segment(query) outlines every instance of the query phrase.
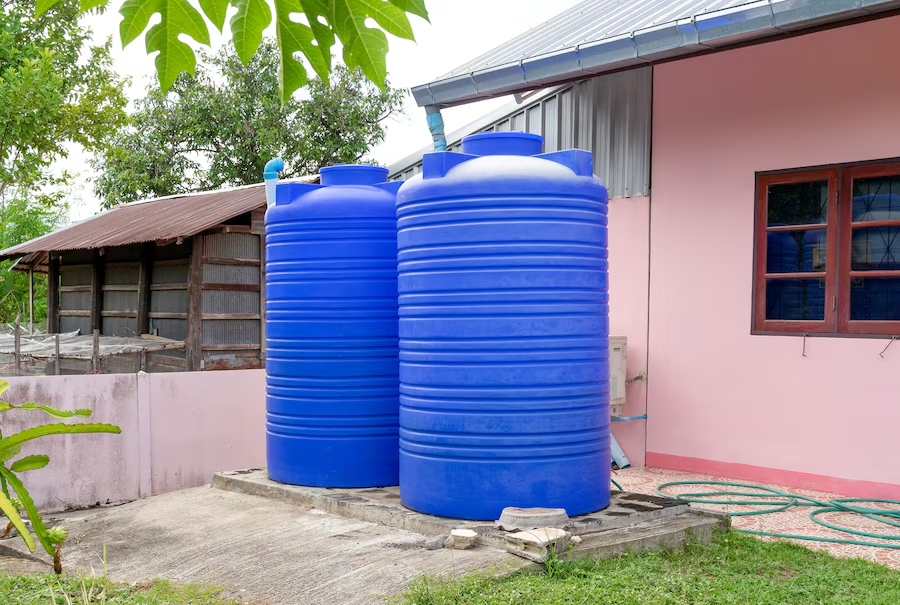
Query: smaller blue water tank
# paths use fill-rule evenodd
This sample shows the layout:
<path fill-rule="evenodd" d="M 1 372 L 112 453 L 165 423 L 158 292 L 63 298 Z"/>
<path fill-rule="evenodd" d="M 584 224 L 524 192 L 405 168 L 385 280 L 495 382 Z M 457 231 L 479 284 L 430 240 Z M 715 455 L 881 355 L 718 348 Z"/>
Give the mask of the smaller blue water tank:
<path fill-rule="evenodd" d="M 326 487 L 374 487 L 398 484 L 398 439 L 399 383 L 395 195 L 400 183 L 386 183 L 386 168 L 344 165 L 321 169 L 321 185 L 282 183 L 276 187 L 276 204 L 266 212 L 266 315 L 267 371 L 266 424 L 268 477 L 289 484 Z"/>

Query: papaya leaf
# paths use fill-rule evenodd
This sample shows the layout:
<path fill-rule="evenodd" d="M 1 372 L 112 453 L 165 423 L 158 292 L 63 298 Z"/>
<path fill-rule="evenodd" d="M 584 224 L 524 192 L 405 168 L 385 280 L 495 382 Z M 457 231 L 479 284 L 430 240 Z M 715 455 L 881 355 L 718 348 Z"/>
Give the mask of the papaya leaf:
<path fill-rule="evenodd" d="M 405 12 L 391 3 L 380 0 L 343 0 L 350 7 L 359 7 L 360 12 L 364 11 L 365 15 L 371 18 L 389 34 L 405 39 L 414 40 L 414 34 L 411 25 Z"/>
<path fill-rule="evenodd" d="M 21 446 L 17 446 L 19 447 L 14 447 L 10 449 L 4 450 L 0 454 L 0 463 L 5 462 L 19 454 L 21 450 Z"/>
<path fill-rule="evenodd" d="M 363 2 L 356 0 L 333 0 L 333 17 L 332 27 L 343 45 L 343 57 L 345 63 L 351 70 L 359 66 L 367 78 L 384 90 L 387 74 L 386 57 L 388 50 L 387 38 L 382 30 L 368 27 L 365 22 L 369 15 L 363 8 Z"/>
<path fill-rule="evenodd" d="M 425 0 L 389 0 L 390 3 L 407 13 L 413 14 L 418 16 L 430 23 L 430 21 L 425 4 Z"/>
<path fill-rule="evenodd" d="M 7 390 L 8 390 L 9 386 L 8 382 L 4 381 L 5 380 L 0 380 L 0 394 L 1 394 Z"/>
<path fill-rule="evenodd" d="M 30 551 L 34 552 L 36 548 L 34 541 L 28 529 L 25 525 L 21 517 L 13 504 L 7 496 L 0 492 L 0 510 L 8 519 L 18 531 L 22 537 Z"/>
<path fill-rule="evenodd" d="M 29 455 L 13 462 L 10 468 L 12 471 L 17 473 L 40 469 L 46 466 L 50 460 L 48 455 Z"/>
<path fill-rule="evenodd" d="M 29 493 L 18 477 L 5 467 L 0 464 L 0 476 L 4 477 L 15 492 L 30 520 L 35 534 L 49 556 L 55 556 L 55 551 L 54 546 L 49 537 L 47 529 L 39 512 Z M 32 540 L 31 552 L 35 550 L 33 541 Z"/>
<path fill-rule="evenodd" d="M 199 4 L 201 9 L 206 16 L 215 26 L 220 32 L 222 31 L 225 21 L 230 0 L 199 0 Z"/>
<path fill-rule="evenodd" d="M 123 18 L 120 24 L 120 36 L 124 48 L 144 31 L 153 15 L 159 13 L 162 20 L 147 30 L 145 42 L 147 54 L 159 51 L 155 61 L 161 88 L 166 91 L 171 87 L 180 72 L 185 72 L 193 75 L 196 63 L 195 53 L 189 45 L 178 38 L 183 33 L 201 44 L 210 45 L 208 27 L 201 13 L 186 0 L 126 0 L 119 11 Z"/>
<path fill-rule="evenodd" d="M 28 410 L 40 410 L 57 419 L 67 419 L 71 418 L 75 415 L 73 411 L 58 409 L 42 404 L 38 404 L 34 402 L 26 402 L 17 407 L 21 409 Z"/>
<path fill-rule="evenodd" d="M 83 12 L 88 11 L 101 6 L 108 4 L 109 0 L 80 0 L 79 9 Z"/>
<path fill-rule="evenodd" d="M 36 16 L 39 17 L 56 4 L 57 4 L 58 0 L 37 0 L 36 5 Z"/>
<path fill-rule="evenodd" d="M 234 45 L 239 58 L 244 65 L 248 64 L 262 42 L 263 32 L 269 25 L 272 19 L 272 13 L 267 0 L 235 0 L 235 4 L 238 10 L 230 22 Z"/>
<path fill-rule="evenodd" d="M 276 0 L 276 33 L 280 50 L 280 82 L 282 99 L 287 100 L 293 92 L 306 84 L 308 79 L 306 70 L 303 64 L 294 54 L 299 52 L 305 56 L 319 77 L 327 81 L 331 65 L 330 60 L 326 61 L 316 44 L 317 40 L 313 29 L 307 25 L 292 20 L 289 15 L 302 11 L 299 0 Z"/>
<path fill-rule="evenodd" d="M 67 434 L 100 433 L 110 433 L 117 434 L 121 433 L 121 429 L 115 425 L 96 423 L 70 424 L 55 423 L 26 429 L 0 439 L 0 459 L 4 458 L 11 451 L 28 441 L 45 436 Z"/>

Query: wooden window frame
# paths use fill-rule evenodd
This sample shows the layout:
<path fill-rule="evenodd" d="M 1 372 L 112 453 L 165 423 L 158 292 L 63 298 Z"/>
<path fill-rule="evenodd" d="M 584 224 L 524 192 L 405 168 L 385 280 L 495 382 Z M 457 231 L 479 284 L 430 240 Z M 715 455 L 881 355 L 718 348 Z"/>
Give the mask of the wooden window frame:
<path fill-rule="evenodd" d="M 900 321 L 854 321 L 850 319 L 851 280 L 855 278 L 900 277 L 900 270 L 870 271 L 851 271 L 853 228 L 900 226 L 900 219 L 852 223 L 853 179 L 885 176 L 900 176 L 900 159 L 873 163 L 839 165 L 774 173 L 757 173 L 756 178 L 756 200 L 754 234 L 754 265 L 752 334 L 758 334 L 893 337 L 900 334 Z M 771 185 L 809 182 L 828 181 L 827 219 L 825 224 L 791 225 L 780 227 L 768 227 L 768 190 Z M 826 271 L 773 274 L 767 274 L 767 233 L 771 231 L 795 231 L 819 229 L 826 229 Z M 767 279 L 821 279 L 825 278 L 825 311 L 823 320 L 769 320 L 765 318 Z"/>

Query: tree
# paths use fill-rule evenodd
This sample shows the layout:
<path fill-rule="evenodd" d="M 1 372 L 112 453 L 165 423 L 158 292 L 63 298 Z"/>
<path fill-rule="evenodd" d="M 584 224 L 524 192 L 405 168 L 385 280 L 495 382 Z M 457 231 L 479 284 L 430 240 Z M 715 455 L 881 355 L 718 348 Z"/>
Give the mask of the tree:
<path fill-rule="evenodd" d="M 63 212 L 55 206 L 20 195 L 6 200 L 0 204 L 0 249 L 5 249 L 44 234 L 56 228 L 62 223 Z M 0 323 L 12 323 L 18 315 L 26 323 L 29 316 L 29 288 L 28 275 L 22 272 L 9 270 L 14 261 L 0 261 Z M 35 323 L 41 323 L 46 317 L 46 279 L 38 275 L 34 281 L 35 287 L 34 299 L 35 309 Z"/>
<path fill-rule="evenodd" d="M 415 40 L 407 13 L 428 19 L 424 0 L 197 0 L 200 10 L 187 0 L 125 0 L 121 8 L 120 38 L 124 47 L 146 31 L 145 44 L 148 53 L 158 52 L 155 61 L 161 90 L 168 91 L 181 72 L 195 75 L 196 57 L 192 48 L 178 37 L 184 35 L 203 45 L 210 45 L 208 22 L 222 32 L 229 7 L 237 8 L 229 23 L 235 50 L 242 63 L 247 65 L 262 42 L 264 30 L 273 22 L 273 8 L 279 54 L 281 93 L 285 100 L 308 81 L 307 70 L 296 55 L 302 55 L 320 78 L 327 81 L 332 68 L 332 49 L 337 41 L 343 46 L 343 62 L 351 69 L 360 68 L 365 76 L 382 88 L 386 86 L 386 55 L 388 51 L 386 32 L 397 37 Z M 36 14 L 43 14 L 62 0 L 36 0 Z M 110 0 L 80 0 L 81 9 L 85 10 L 108 5 Z M 158 13 L 160 21 L 147 29 L 150 21 Z M 379 27 L 369 27 L 368 20 L 373 21 Z M 306 23 L 296 20 L 301 16 L 305 17 Z"/>
<path fill-rule="evenodd" d="M 266 40 L 246 67 L 228 46 L 214 56 L 203 55 L 194 77 L 182 73 L 168 93 L 154 85 L 143 99 L 138 100 L 129 127 L 121 130 L 113 143 L 91 163 L 100 173 L 94 188 L 106 207 L 145 198 L 261 182 L 265 162 L 280 155 L 286 162 L 285 177 L 316 173 L 322 167 L 338 163 L 354 163 L 363 160 L 371 147 L 385 139 L 384 121 L 401 109 L 402 92 L 377 89 L 359 70 L 337 65 L 329 83 L 317 78 L 308 83 L 306 100 L 291 96 L 282 103 L 278 81 L 278 50 L 275 44 Z"/>
<path fill-rule="evenodd" d="M 68 154 L 68 146 L 74 142 L 90 152 L 99 149 L 107 135 L 124 123 L 126 100 L 123 88 L 124 82 L 112 69 L 109 44 L 89 47 L 90 31 L 78 24 L 79 10 L 77 0 L 61 0 L 53 11 L 36 18 L 33 14 L 33 3 L 28 0 L 0 0 L 0 140 L 0 198 L 10 193 L 9 188 L 26 188 L 59 184 L 67 177 L 53 179 L 46 171 L 53 161 Z"/>

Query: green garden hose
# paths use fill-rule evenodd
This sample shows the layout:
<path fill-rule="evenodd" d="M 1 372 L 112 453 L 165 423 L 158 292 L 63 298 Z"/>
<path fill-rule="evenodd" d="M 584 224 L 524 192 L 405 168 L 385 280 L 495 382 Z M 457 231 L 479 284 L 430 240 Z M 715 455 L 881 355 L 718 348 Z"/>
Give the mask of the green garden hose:
<path fill-rule="evenodd" d="M 611 483 L 620 491 L 624 491 L 624 490 L 620 484 L 618 483 L 613 479 L 611 479 Z"/>
<path fill-rule="evenodd" d="M 658 495 L 690 503 L 735 506 L 765 506 L 763 510 L 753 510 L 729 512 L 730 516 L 751 516 L 780 512 L 796 506 L 815 507 L 808 516 L 812 521 L 824 527 L 851 535 L 882 540 L 891 540 L 895 543 L 872 542 L 863 540 L 777 533 L 743 529 L 736 529 L 742 533 L 786 539 L 805 540 L 893 549 L 900 549 L 900 534 L 884 534 L 872 533 L 839 526 L 819 518 L 822 514 L 838 512 L 858 514 L 878 523 L 900 528 L 900 501 L 884 499 L 854 498 L 835 499 L 824 502 L 808 497 L 781 491 L 765 486 L 722 481 L 675 481 L 659 485 L 656 490 Z M 724 486 L 726 491 L 709 491 L 674 494 L 665 493 L 664 489 L 676 486 Z M 857 506 L 863 503 L 892 505 L 897 509 Z M 756 493 L 744 491 L 732 491 L 732 488 L 757 490 Z M 743 500 L 718 499 L 724 496 L 735 498 L 748 498 Z"/>

